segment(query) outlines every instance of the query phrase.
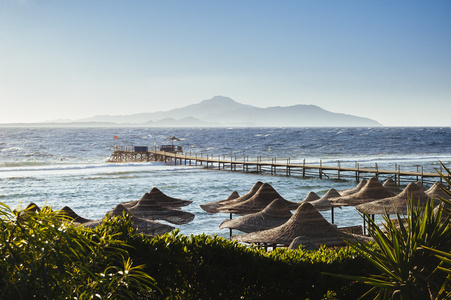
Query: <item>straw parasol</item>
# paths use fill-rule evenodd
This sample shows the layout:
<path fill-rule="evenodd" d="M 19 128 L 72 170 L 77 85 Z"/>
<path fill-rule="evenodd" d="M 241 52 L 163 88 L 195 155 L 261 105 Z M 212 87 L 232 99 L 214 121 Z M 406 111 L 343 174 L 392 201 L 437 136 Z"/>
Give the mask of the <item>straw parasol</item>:
<path fill-rule="evenodd" d="M 446 187 L 443 183 L 439 182 L 435 182 L 429 189 L 424 192 L 429 196 L 434 199 L 437 199 L 442 198 L 447 200 L 451 200 L 451 197 L 443 190 L 447 190 Z"/>
<path fill-rule="evenodd" d="M 218 209 L 219 212 L 229 212 L 226 207 L 240 203 L 242 203 L 248 200 L 254 196 L 258 191 L 263 184 L 262 182 L 258 181 L 253 185 L 253 186 L 249 192 L 239 197 L 223 203 L 221 203 Z"/>
<path fill-rule="evenodd" d="M 201 204 L 200 207 L 205 211 L 212 214 L 217 213 L 219 212 L 218 208 L 222 205 L 227 203 L 231 201 L 240 197 L 237 191 L 233 191 L 226 199 L 216 201 L 207 203 L 205 204 Z"/>
<path fill-rule="evenodd" d="M 394 196 L 366 203 L 360 204 L 355 208 L 361 212 L 364 212 L 371 215 L 374 214 L 383 214 L 386 212 L 389 214 L 394 214 L 398 213 L 405 214 L 407 213 L 407 204 L 410 198 L 415 204 L 419 201 L 421 206 L 428 200 L 429 196 L 425 193 L 421 187 L 416 184 L 412 182 L 400 193 Z"/>
<path fill-rule="evenodd" d="M 444 222 L 449 215 L 451 210 L 451 206 L 449 204 L 442 202 L 443 203 L 439 203 L 436 207 L 435 205 L 434 212 L 433 210 L 435 217 L 439 212 L 439 210 L 442 210 L 441 222 Z"/>
<path fill-rule="evenodd" d="M 160 235 L 171 231 L 175 228 L 169 225 L 150 220 L 132 215 L 123 205 L 120 204 L 115 207 L 111 213 L 111 215 L 116 216 L 122 216 L 124 212 L 130 215 L 130 219 L 133 225 L 136 229 L 138 233 L 144 233 L 153 236 Z"/>
<path fill-rule="evenodd" d="M 133 215 L 151 220 L 164 220 L 174 224 L 185 224 L 190 222 L 195 218 L 194 214 L 180 210 L 172 209 L 163 206 L 158 203 L 152 198 L 143 196 L 136 204 L 130 207 L 125 206 L 129 211 Z"/>
<path fill-rule="evenodd" d="M 40 209 L 38 205 L 33 202 L 32 202 L 28 204 L 24 210 L 26 210 L 28 212 L 40 212 L 41 209 Z"/>
<path fill-rule="evenodd" d="M 311 191 L 306 197 L 303 201 L 304 202 L 311 202 L 319 199 L 322 198 L 318 196 L 315 192 Z"/>
<path fill-rule="evenodd" d="M 68 206 L 64 206 L 58 213 L 63 215 L 69 217 L 72 222 L 79 223 L 86 223 L 92 221 L 94 221 L 82 217 L 77 214 L 69 207 Z"/>
<path fill-rule="evenodd" d="M 299 203 L 293 202 L 286 200 L 268 183 L 264 183 L 252 197 L 247 200 L 243 202 L 239 202 L 231 205 L 226 205 L 220 208 L 220 211 L 225 212 L 235 213 L 240 215 L 244 215 L 257 212 L 263 210 L 269 204 L 274 200 L 279 198 L 280 200 L 285 202 L 291 211 L 295 209 L 299 206 Z"/>
<path fill-rule="evenodd" d="M 307 202 L 301 204 L 291 218 L 285 223 L 275 228 L 262 231 L 232 236 L 232 240 L 249 243 L 281 244 L 287 246 L 291 244 L 296 237 L 302 237 L 302 239 L 314 245 L 318 249 L 321 245 L 332 246 L 346 246 L 344 238 L 352 238 L 352 235 L 340 231 L 326 220 L 312 204 Z"/>
<path fill-rule="evenodd" d="M 349 189 L 347 189 L 339 191 L 339 192 L 341 196 L 345 196 L 353 194 L 359 191 L 367 182 L 367 181 L 364 177 L 359 183 L 358 185 L 353 188 Z"/>
<path fill-rule="evenodd" d="M 341 206 L 339 205 L 334 204 L 331 200 L 336 198 L 341 196 L 340 195 L 335 189 L 331 188 L 324 196 L 317 200 L 309 202 L 317 209 L 320 211 L 324 211 L 331 210 L 331 223 L 334 224 L 334 207 L 339 207 L 341 210 Z"/>
<path fill-rule="evenodd" d="M 419 186 L 423 191 L 427 191 L 426 190 L 422 182 L 421 181 L 418 181 L 414 183 Z"/>
<path fill-rule="evenodd" d="M 175 141 L 180 141 L 182 140 L 174 136 L 166 138 L 172 141 L 172 145 L 174 142 Z"/>
<path fill-rule="evenodd" d="M 143 233 L 151 236 L 155 236 L 163 234 L 171 231 L 175 228 L 172 226 L 143 218 L 137 217 L 132 214 L 128 211 L 126 207 L 119 203 L 113 210 L 108 212 L 107 215 L 118 217 L 122 217 L 124 213 L 129 215 L 131 223 L 138 233 Z M 91 221 L 80 224 L 85 227 L 94 228 L 100 225 L 104 220 L 97 220 L 95 221 Z"/>
<path fill-rule="evenodd" d="M 21 210 L 19 205 L 18 210 L 20 210 L 19 216 L 24 217 L 35 213 L 39 213 L 41 210 L 38 205 L 37 206 L 36 204 L 32 202 L 28 204 L 25 209 Z M 44 205 L 43 209 L 46 208 Z"/>
<path fill-rule="evenodd" d="M 162 206 L 169 208 L 176 209 L 178 209 L 183 206 L 186 206 L 192 203 L 194 201 L 178 199 L 168 196 L 161 191 L 157 188 L 153 187 L 150 191 L 149 193 L 145 193 L 142 197 L 141 199 L 145 198 L 147 199 L 151 199 L 155 201 Z M 122 203 L 126 208 L 129 208 L 137 204 L 139 200 L 134 200 L 136 201 L 130 201 Z"/>
<path fill-rule="evenodd" d="M 266 208 L 259 212 L 250 214 L 237 218 L 238 219 L 227 220 L 221 223 L 219 227 L 221 229 L 225 228 L 236 229 L 246 233 L 264 230 L 276 227 L 281 225 L 290 219 L 292 214 L 286 203 L 280 199 L 274 199 Z"/>
<path fill-rule="evenodd" d="M 393 196 L 391 192 L 384 188 L 377 178 L 371 177 L 367 182 L 358 192 L 346 196 L 342 196 L 331 200 L 334 205 L 351 206 L 355 206 L 360 204 L 377 200 Z"/>
<path fill-rule="evenodd" d="M 166 207 L 171 208 L 179 208 L 183 206 L 186 206 L 192 203 L 194 201 L 188 200 L 184 200 L 168 196 L 155 187 L 154 187 L 150 190 L 149 195 L 154 198 L 156 202 Z"/>
<path fill-rule="evenodd" d="M 332 188 L 330 189 L 329 189 L 327 193 L 319 199 L 309 202 L 317 209 L 320 211 L 324 211 L 332 209 L 335 206 L 340 206 L 338 205 L 333 205 L 330 199 L 336 198 L 341 196 L 339 192 Z"/>
<path fill-rule="evenodd" d="M 288 248 L 288 249 L 292 250 L 300 248 L 301 244 L 305 250 L 317 250 L 319 247 L 313 243 L 311 241 L 308 237 L 302 236 L 298 236 L 291 242 Z"/>
<path fill-rule="evenodd" d="M 388 190 L 394 195 L 400 194 L 399 193 L 403 190 L 401 189 L 400 189 L 396 183 L 392 178 L 388 178 L 387 181 L 386 179 L 382 185 L 382 186 Z"/>

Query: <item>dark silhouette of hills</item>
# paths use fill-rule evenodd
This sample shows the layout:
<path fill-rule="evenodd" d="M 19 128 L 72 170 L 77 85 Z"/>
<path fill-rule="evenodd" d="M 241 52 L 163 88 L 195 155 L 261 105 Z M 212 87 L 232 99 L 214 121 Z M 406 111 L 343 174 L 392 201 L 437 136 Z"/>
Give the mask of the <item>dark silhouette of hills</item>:
<path fill-rule="evenodd" d="M 339 113 L 330 112 L 314 105 L 297 105 L 284 107 L 278 106 L 263 108 L 238 103 L 230 98 L 221 96 L 216 96 L 210 99 L 205 100 L 197 104 L 193 104 L 167 111 L 126 115 L 98 115 L 93 117 L 72 121 L 58 121 L 38 123 L 6 124 L 0 124 L 0 126 L 29 126 L 52 127 L 112 127 L 116 126 L 149 127 L 272 127 L 377 127 L 382 125 L 376 121 L 368 118 Z"/>
<path fill-rule="evenodd" d="M 297 105 L 284 107 L 278 106 L 265 108 L 261 108 L 236 102 L 230 98 L 221 96 L 216 96 L 210 99 L 205 100 L 197 104 L 192 104 L 187 106 L 166 111 L 115 116 L 105 115 L 101 115 L 79 120 L 83 122 L 110 122 L 119 124 L 123 124 L 147 126 L 190 126 L 194 127 L 211 126 L 265 126 L 269 127 L 273 126 L 280 127 L 370 127 L 383 126 L 375 120 L 367 118 L 344 114 L 331 112 L 314 105 Z"/>

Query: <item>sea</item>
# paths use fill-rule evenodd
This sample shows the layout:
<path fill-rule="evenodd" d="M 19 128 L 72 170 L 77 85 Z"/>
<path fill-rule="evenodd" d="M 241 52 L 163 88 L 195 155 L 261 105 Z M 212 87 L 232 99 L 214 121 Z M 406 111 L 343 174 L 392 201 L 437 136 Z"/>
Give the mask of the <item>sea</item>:
<path fill-rule="evenodd" d="M 357 184 L 355 179 L 349 178 L 340 180 L 320 178 L 236 172 L 208 169 L 201 166 L 177 165 L 158 162 L 108 163 L 107 160 L 116 146 L 147 146 L 152 148 L 171 143 L 170 137 L 178 137 L 176 144 L 182 146 L 186 154 L 229 157 L 235 159 L 279 161 L 302 162 L 336 166 L 338 161 L 344 165 L 374 168 L 377 163 L 379 169 L 414 171 L 435 172 L 440 169 L 440 162 L 451 167 L 451 127 L 410 127 L 406 128 L 388 127 L 366 128 L 137 128 L 131 127 L 109 128 L 47 128 L 1 127 L 0 132 L 0 201 L 12 208 L 25 207 L 32 202 L 40 206 L 49 205 L 56 210 L 68 205 L 81 217 L 95 220 L 103 218 L 108 211 L 124 201 L 138 200 L 154 186 L 169 196 L 193 201 L 191 205 L 181 208 L 196 215 L 193 221 L 183 225 L 173 225 L 186 235 L 206 233 L 225 237 L 230 236 L 227 229 L 219 230 L 219 224 L 231 216 L 224 213 L 210 214 L 202 210 L 199 205 L 210 202 L 225 199 L 235 190 L 242 196 L 258 181 L 269 183 L 286 200 L 301 202 L 312 190 L 322 197 L 331 187 L 337 190 L 352 188 Z M 337 227 L 362 225 L 362 218 L 353 206 L 334 210 Z M 320 213 L 330 222 L 331 216 L 328 211 Z"/>

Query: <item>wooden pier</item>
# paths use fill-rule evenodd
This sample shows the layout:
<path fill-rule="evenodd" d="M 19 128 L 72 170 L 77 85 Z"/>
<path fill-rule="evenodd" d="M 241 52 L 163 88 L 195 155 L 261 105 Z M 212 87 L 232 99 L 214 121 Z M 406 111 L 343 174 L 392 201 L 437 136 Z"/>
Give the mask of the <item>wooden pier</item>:
<path fill-rule="evenodd" d="M 402 171 L 400 165 L 396 165 L 394 170 L 383 170 L 378 168 L 378 164 L 376 162 L 373 168 L 364 167 L 362 169 L 357 161 L 354 167 L 342 167 L 339 160 L 335 166 L 327 165 L 323 165 L 322 160 L 316 165 L 305 163 L 305 158 L 302 163 L 291 163 L 290 158 L 281 160 L 272 157 L 271 161 L 263 160 L 259 157 L 254 160 L 250 160 L 246 156 L 238 159 L 237 157 L 221 155 L 215 156 L 211 155 L 184 153 L 162 151 L 145 147 L 130 147 L 118 146 L 107 161 L 110 162 L 150 162 L 155 161 L 159 162 L 172 163 L 176 165 L 202 166 L 207 169 L 212 169 L 232 171 L 239 171 L 249 173 L 266 174 L 282 176 L 295 176 L 303 178 L 312 178 L 346 180 L 354 180 L 358 182 L 363 178 L 373 177 L 380 178 L 380 180 L 391 178 L 399 185 L 407 184 L 410 182 L 420 182 L 426 184 L 431 184 L 437 181 L 443 181 L 437 172 L 433 173 L 423 172 L 423 168 L 418 166 L 416 172 L 410 171 Z"/>

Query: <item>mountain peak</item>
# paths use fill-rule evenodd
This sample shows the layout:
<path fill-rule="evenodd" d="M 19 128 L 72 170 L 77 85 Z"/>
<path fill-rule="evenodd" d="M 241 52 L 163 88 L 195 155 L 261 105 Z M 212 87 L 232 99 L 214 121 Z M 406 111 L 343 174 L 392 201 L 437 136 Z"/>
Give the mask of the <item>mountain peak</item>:
<path fill-rule="evenodd" d="M 221 96 L 222 95 L 217 95 L 215 96 L 210 99 L 205 100 L 202 102 L 209 101 L 218 101 L 231 102 L 238 103 L 229 97 Z"/>
<path fill-rule="evenodd" d="M 214 104 L 217 105 L 219 104 L 224 105 L 226 104 L 229 105 L 231 104 L 234 105 L 239 103 L 237 102 L 232 99 L 228 97 L 222 96 L 216 95 L 218 96 L 215 96 L 210 99 L 204 100 L 199 103 L 200 104 L 206 105 L 206 104 L 210 105 Z"/>
<path fill-rule="evenodd" d="M 200 103 L 187 106 L 187 107 L 191 108 L 195 108 L 197 110 L 201 109 L 202 110 L 211 110 L 206 113 L 210 113 L 216 111 L 230 111 L 238 109 L 247 108 L 252 106 L 249 105 L 241 104 L 232 99 L 231 98 L 217 95 L 218 96 L 215 96 L 210 99 L 204 100 Z"/>
<path fill-rule="evenodd" d="M 233 126 L 259 126 L 292 127 L 341 127 L 358 126 L 363 127 L 380 126 L 382 125 L 371 119 L 331 112 L 325 110 L 315 105 L 309 105 L 301 104 L 285 107 L 278 106 L 274 107 L 262 108 L 240 103 L 228 97 L 217 95 L 210 99 L 204 100 L 199 103 L 167 111 L 152 113 L 143 113 L 126 116 L 101 116 L 85 119 L 79 121 L 104 122 L 110 122 L 136 124 L 154 124 L 162 119 L 165 126 L 187 124 L 192 124 L 189 126 L 208 126 L 208 124 L 214 125 Z M 167 123 L 168 118 L 173 120 Z M 196 118 L 196 122 L 192 121 Z"/>

